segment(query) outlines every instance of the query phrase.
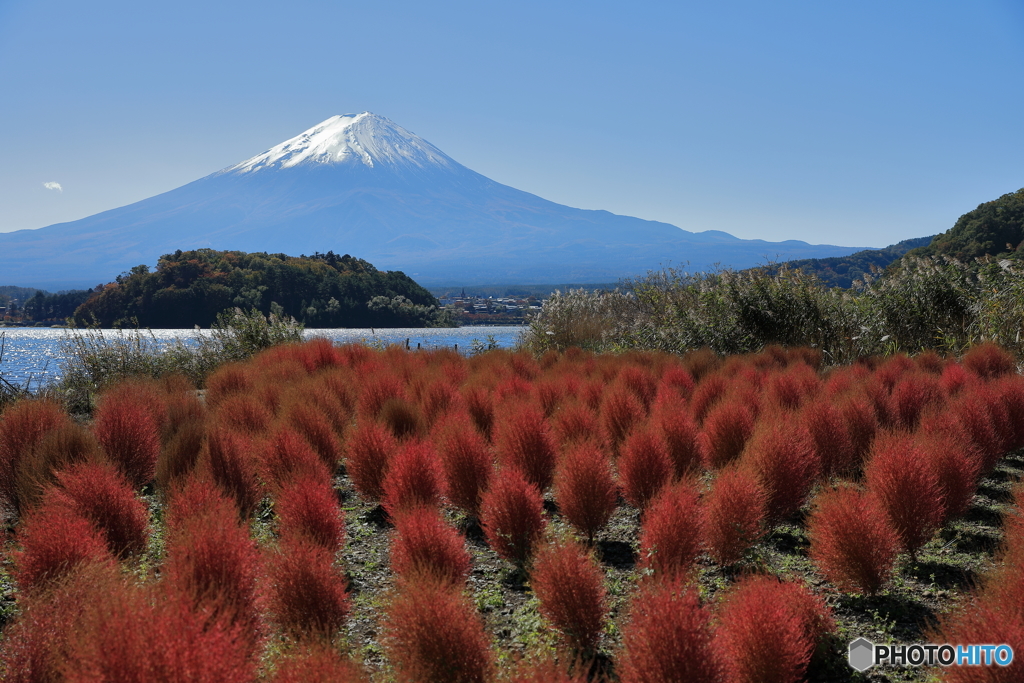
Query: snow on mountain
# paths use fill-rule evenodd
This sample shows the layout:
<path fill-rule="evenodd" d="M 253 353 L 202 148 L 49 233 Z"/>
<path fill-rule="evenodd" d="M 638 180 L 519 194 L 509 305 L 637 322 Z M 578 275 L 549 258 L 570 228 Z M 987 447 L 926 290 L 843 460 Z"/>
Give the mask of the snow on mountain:
<path fill-rule="evenodd" d="M 452 168 L 457 163 L 431 144 L 384 117 L 367 112 L 359 114 L 337 115 L 264 152 L 223 171 L 229 173 L 248 173 L 273 168 L 290 168 L 303 164 L 361 164 L 371 168 L 380 165 Z"/>

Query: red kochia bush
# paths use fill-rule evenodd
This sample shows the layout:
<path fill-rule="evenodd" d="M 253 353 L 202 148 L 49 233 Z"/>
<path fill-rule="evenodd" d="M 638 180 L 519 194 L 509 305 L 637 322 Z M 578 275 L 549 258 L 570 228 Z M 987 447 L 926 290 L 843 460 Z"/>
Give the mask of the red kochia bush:
<path fill-rule="evenodd" d="M 254 680 L 256 672 L 247 641 L 240 626 L 221 620 L 208 620 L 204 614 L 193 610 L 188 597 L 175 592 L 123 584 L 114 577 L 105 585 L 97 585 L 86 598 L 86 606 L 70 639 L 62 680 L 77 683 L 97 681 L 147 681 L 160 682 L 192 681 L 199 683 L 242 683 Z"/>
<path fill-rule="evenodd" d="M 61 505 L 47 505 L 35 510 L 22 521 L 17 534 L 22 548 L 14 554 L 15 566 L 14 577 L 20 589 L 26 591 L 36 589 L 59 579 L 83 564 L 92 562 L 109 563 L 113 561 L 103 536 L 93 523 L 72 509 Z"/>
<path fill-rule="evenodd" d="M 617 504 L 617 488 L 608 456 L 593 444 L 585 442 L 571 447 L 562 456 L 556 471 L 554 483 L 555 499 L 562 514 L 591 541 L 597 531 L 608 522 Z"/>
<path fill-rule="evenodd" d="M 370 680 L 361 666 L 350 660 L 342 657 L 335 648 L 323 645 L 313 646 L 297 654 L 292 654 L 277 661 L 271 683 L 315 683 L 320 682 L 343 683 L 364 683 Z"/>
<path fill-rule="evenodd" d="M 312 373 L 341 364 L 343 360 L 338 348 L 329 339 L 313 339 L 301 344 L 284 347 L 292 352 L 293 356 L 303 364 L 308 372 Z"/>
<path fill-rule="evenodd" d="M 1009 428 L 1006 433 L 1008 437 L 1006 445 L 1008 450 L 1014 450 L 1024 446 L 1024 378 L 1015 375 L 998 380 L 994 388 L 995 392 L 1002 404 Z"/>
<path fill-rule="evenodd" d="M 945 414 L 928 415 L 932 420 L 929 425 L 936 424 L 945 428 L 951 421 L 960 427 L 962 433 L 968 437 L 980 454 L 982 462 L 982 472 L 986 473 L 991 469 L 1006 450 L 1006 442 L 1003 437 L 1012 433 L 1009 429 L 1001 430 L 995 418 L 1009 419 L 1004 406 L 1000 405 L 1003 410 L 993 412 L 990 408 L 995 407 L 998 398 L 990 385 L 978 383 L 961 392 L 957 399 L 951 403 L 949 411 Z"/>
<path fill-rule="evenodd" d="M 261 477 L 273 488 L 280 489 L 296 479 L 311 479 L 324 482 L 330 482 L 331 472 L 307 441 L 288 425 L 279 425 L 263 445 L 261 461 Z"/>
<path fill-rule="evenodd" d="M 1016 361 L 1013 355 L 992 342 L 982 342 L 971 347 L 962 359 L 962 364 L 967 370 L 984 379 L 993 379 L 1016 372 Z"/>
<path fill-rule="evenodd" d="M 816 372 L 808 366 L 802 363 L 790 366 L 784 370 L 772 373 L 767 377 L 768 393 L 773 403 L 779 408 L 786 410 L 796 410 L 816 393 L 821 384 Z"/>
<path fill-rule="evenodd" d="M 967 439 L 954 432 L 948 433 L 930 431 L 917 433 L 914 440 L 919 445 L 928 467 L 936 475 L 943 504 L 943 510 L 940 525 L 965 513 L 972 502 L 976 489 L 981 463 L 976 453 L 972 453 Z"/>
<path fill-rule="evenodd" d="M 676 365 L 672 365 L 666 369 L 662 375 L 660 382 L 660 391 L 668 390 L 680 397 L 685 399 L 690 397 L 695 388 L 696 384 L 692 375 L 683 367 Z"/>
<path fill-rule="evenodd" d="M 143 551 L 146 547 L 149 516 L 147 507 L 135 493 L 125 478 L 111 464 L 104 462 L 93 462 L 74 465 L 57 474 L 58 486 L 48 489 L 45 505 L 59 505 L 67 507 L 91 522 L 104 536 L 111 554 L 121 557 Z"/>
<path fill-rule="evenodd" d="M 474 516 L 478 515 L 482 492 L 487 489 L 493 467 L 492 458 L 486 441 L 482 435 L 474 429 L 468 417 L 464 415 L 458 415 L 450 418 L 440 427 L 434 438 L 447 485 L 447 495 L 451 503 Z"/>
<path fill-rule="evenodd" d="M 941 373 L 940 379 L 940 383 L 946 393 L 951 397 L 957 396 L 962 389 L 978 379 L 970 374 L 959 363 L 951 362 L 946 364 Z"/>
<path fill-rule="evenodd" d="M 616 383 L 626 387 L 638 398 L 646 409 L 650 407 L 656 395 L 658 386 L 657 380 L 650 372 L 643 368 L 635 366 L 627 366 L 621 370 L 616 379 Z"/>
<path fill-rule="evenodd" d="M 660 430 L 673 466 L 676 479 L 701 471 L 701 461 L 699 441 L 699 428 L 683 402 L 675 398 L 670 394 L 665 394 L 658 397 L 652 412 L 652 420 Z"/>
<path fill-rule="evenodd" d="M 462 395 L 468 413 L 477 429 L 490 440 L 494 421 L 494 407 L 490 394 L 484 387 L 463 387 Z"/>
<path fill-rule="evenodd" d="M 457 383 L 450 378 L 433 381 L 423 389 L 419 398 L 420 408 L 427 425 L 433 424 L 455 410 L 460 407 L 462 400 L 457 387 Z"/>
<path fill-rule="evenodd" d="M 384 626 L 384 644 L 398 681 L 402 683 L 484 683 L 492 678 L 493 667 L 488 638 L 475 607 L 462 592 L 429 576 L 418 575 L 401 580 L 387 610 Z"/>
<path fill-rule="evenodd" d="M 739 683 L 794 683 L 803 680 L 818 638 L 835 627 L 822 601 L 808 593 L 806 587 L 796 583 L 780 581 L 773 577 L 752 575 L 740 580 L 725 596 L 720 607 L 716 643 L 722 655 L 727 681 Z"/>
<path fill-rule="evenodd" d="M 376 367 L 377 372 L 368 372 L 369 368 L 364 366 L 362 375 L 366 380 L 361 387 L 361 392 L 357 401 L 357 411 L 360 418 L 376 418 L 386 401 L 390 399 L 404 396 L 403 382 L 397 377 Z"/>
<path fill-rule="evenodd" d="M 909 357 L 902 353 L 886 357 L 875 370 L 874 377 L 878 382 L 887 392 L 891 392 L 898 381 L 907 373 L 915 369 L 915 364 Z"/>
<path fill-rule="evenodd" d="M 260 434 L 266 431 L 274 419 L 274 415 L 255 394 L 246 393 L 232 395 L 225 398 L 219 403 L 213 413 L 217 423 L 231 428 L 236 431 L 247 434 Z"/>
<path fill-rule="evenodd" d="M 930 539 L 941 523 L 944 510 L 944 500 L 937 475 L 929 465 L 928 459 L 919 446 L 911 437 L 904 435 L 894 435 L 874 441 L 872 455 L 865 468 L 865 479 L 869 490 L 878 500 L 899 537 L 902 548 L 913 554 Z"/>
<path fill-rule="evenodd" d="M 624 497 L 632 505 L 643 510 L 654 496 L 673 479 L 674 470 L 665 445 L 655 430 L 647 428 L 634 431 L 625 441 L 618 463 L 619 477 Z"/>
<path fill-rule="evenodd" d="M 274 620 L 284 632 L 296 638 L 330 639 L 342 626 L 349 611 L 349 598 L 346 579 L 334 565 L 334 551 L 306 539 L 284 541 L 281 550 L 268 561 L 270 586 L 269 607 Z"/>
<path fill-rule="evenodd" d="M 543 491 L 551 485 L 555 466 L 555 446 L 541 411 L 532 405 L 522 405 L 517 407 L 510 407 L 509 412 L 496 424 L 494 442 L 499 464 L 506 468 L 519 470 L 526 479 Z"/>
<path fill-rule="evenodd" d="M 70 424 L 70 420 L 56 403 L 43 400 L 23 400 L 16 403 L 5 411 L 0 418 L 0 503 L 11 512 L 18 513 L 21 508 L 17 487 L 18 475 L 23 460 L 30 455 L 37 443 L 49 432 L 61 426 Z"/>
<path fill-rule="evenodd" d="M 935 351 L 929 349 L 916 355 L 913 360 L 919 369 L 937 376 L 941 374 L 946 364 L 946 360 Z"/>
<path fill-rule="evenodd" d="M 646 582 L 631 602 L 628 620 L 622 630 L 622 650 L 616 661 L 616 669 L 622 683 L 659 683 L 663 681 L 721 681 L 721 666 L 713 646 L 713 639 L 709 613 L 701 607 L 697 591 L 679 576 L 666 581 Z"/>
<path fill-rule="evenodd" d="M 920 417 L 923 411 L 931 405 L 940 405 L 945 399 L 945 395 L 938 378 L 933 375 L 923 372 L 909 372 L 904 375 L 893 388 L 891 399 L 891 408 L 894 422 L 897 427 L 907 431 L 913 431 L 917 428 Z"/>
<path fill-rule="evenodd" d="M 690 373 L 696 382 L 700 382 L 704 378 L 712 372 L 718 369 L 722 363 L 722 358 L 708 347 L 687 352 L 682 358 L 682 364 Z"/>
<path fill-rule="evenodd" d="M 839 409 L 843 416 L 850 439 L 854 455 L 852 466 L 856 467 L 860 465 L 867 454 L 878 430 L 878 421 L 869 399 L 862 395 L 854 395 L 839 401 Z"/>
<path fill-rule="evenodd" d="M 1024 485 L 1018 483 L 1013 490 L 1015 508 L 1003 517 L 1004 545 L 1004 560 L 1007 566 L 1017 566 L 1024 567 Z"/>
<path fill-rule="evenodd" d="M 600 415 L 601 407 L 606 391 L 606 386 L 604 381 L 599 378 L 583 381 L 580 386 L 579 396 L 584 404 L 592 410 L 596 415 Z"/>
<path fill-rule="evenodd" d="M 465 539 L 453 528 L 447 525 L 436 508 L 420 506 L 397 513 L 394 519 L 396 532 L 392 542 L 390 558 L 391 568 L 397 575 L 410 575 L 416 573 L 430 573 L 441 579 L 455 583 L 464 582 L 468 576 L 471 568 L 471 560 L 465 545 Z"/>
<path fill-rule="evenodd" d="M 233 501 L 213 483 L 209 476 L 204 473 L 196 473 L 176 484 L 168 493 L 165 509 L 165 525 L 169 536 L 183 531 L 188 523 L 195 517 L 206 514 L 231 520 L 233 515 L 237 516 Z"/>
<path fill-rule="evenodd" d="M 164 574 L 170 587 L 189 596 L 197 606 L 201 606 L 215 615 L 221 615 L 240 624 L 254 645 L 262 630 L 258 600 L 259 551 L 247 528 L 239 519 L 235 505 L 211 483 L 193 478 L 173 493 L 168 503 L 167 520 L 167 555 L 164 565 Z"/>
<path fill-rule="evenodd" d="M 707 469 L 718 469 L 728 464 L 740 455 L 754 428 L 754 417 L 749 408 L 739 397 L 731 397 L 723 401 L 708 413 L 699 436 L 702 460 Z"/>
<path fill-rule="evenodd" d="M 600 441 L 600 431 L 597 414 L 585 403 L 572 403 L 563 406 L 552 418 L 553 430 L 557 442 L 564 447 L 570 444 L 582 441 Z"/>
<path fill-rule="evenodd" d="M 990 420 L 997 438 L 997 449 L 998 455 L 994 456 L 991 461 L 993 465 L 1005 453 L 1011 449 L 1020 425 L 1012 425 L 1010 409 L 1002 396 L 1003 381 L 994 381 L 978 386 L 971 393 L 977 394 L 976 400 L 982 404 Z"/>
<path fill-rule="evenodd" d="M 806 524 L 810 543 L 809 555 L 824 577 L 841 590 L 874 594 L 883 586 L 891 572 L 898 552 L 899 539 L 876 499 L 854 488 L 845 487 L 826 491 L 815 498 L 812 512 Z"/>
<path fill-rule="evenodd" d="M 392 434 L 383 427 L 371 421 L 361 420 L 347 442 L 346 470 L 354 486 L 361 496 L 372 501 L 379 501 L 383 495 L 383 485 L 389 466 L 389 462 L 398 445 Z"/>
<path fill-rule="evenodd" d="M 526 379 L 516 376 L 506 376 L 495 384 L 493 391 L 493 395 L 495 404 L 509 404 L 511 405 L 525 403 L 532 391 L 532 384 Z"/>
<path fill-rule="evenodd" d="M 1024 489 L 1018 484 L 1014 490 L 1015 509 L 1004 517 L 1005 536 L 1002 550 L 1001 565 L 986 574 L 981 589 L 977 591 L 957 609 L 942 616 L 937 630 L 929 635 L 933 642 L 966 643 L 1006 643 L 1016 652 L 1024 650 L 1024 547 L 1024 525 L 1020 505 L 1024 496 Z M 1016 661 L 1007 667 L 987 667 L 988 676 L 984 680 L 1001 681 L 1020 681 L 1020 663 Z M 947 676 L 948 680 L 959 681 L 978 680 L 976 667 L 950 667 L 950 669 L 976 670 L 969 676 L 957 672 Z"/>
<path fill-rule="evenodd" d="M 310 402 L 292 404 L 288 410 L 286 420 L 295 430 L 299 434 L 305 438 L 327 467 L 332 476 L 341 457 L 341 448 L 331 423 L 325 414 Z"/>
<path fill-rule="evenodd" d="M 635 424 L 643 419 L 645 411 L 643 405 L 629 389 L 620 385 L 615 385 L 605 393 L 600 406 L 600 418 L 603 431 L 608 443 L 617 451 L 618 447 L 633 428 Z"/>
<path fill-rule="evenodd" d="M 692 483 L 685 480 L 664 488 L 647 509 L 640 534 L 640 566 L 642 570 L 648 570 L 655 576 L 661 577 L 675 573 L 686 573 L 699 553 L 701 544 L 699 496 Z"/>
<path fill-rule="evenodd" d="M 725 397 L 730 383 L 720 374 L 714 374 L 706 377 L 697 384 L 689 401 L 689 406 L 692 414 L 698 424 L 702 424 L 712 408 Z"/>
<path fill-rule="evenodd" d="M 809 434 L 803 426 L 796 422 L 790 421 L 780 414 L 762 419 L 741 455 L 741 466 L 749 469 L 757 476 L 766 495 L 766 512 L 771 521 L 781 521 L 798 510 L 805 501 L 818 474 L 820 465 Z"/>
<path fill-rule="evenodd" d="M 347 432 L 355 411 L 355 395 L 347 380 L 337 373 L 350 374 L 346 369 L 331 370 L 327 375 L 319 375 L 305 383 L 294 385 L 295 390 L 292 396 L 304 399 L 306 403 L 326 417 L 334 433 L 340 438 Z"/>
<path fill-rule="evenodd" d="M 4 671 L 4 680 L 10 683 L 32 683 L 64 680 L 60 668 L 66 658 L 68 637 L 72 634 L 84 604 L 81 577 L 110 571 L 110 567 L 102 567 L 97 571 L 90 567 L 80 572 L 76 580 L 57 583 L 52 589 L 33 592 L 20 591 L 17 597 L 19 615 L 6 625 L 0 645 L 0 671 Z"/>
<path fill-rule="evenodd" d="M 102 393 L 100 397 L 100 402 L 111 401 L 122 403 L 128 402 L 141 406 L 149 413 L 161 436 L 168 430 L 169 413 L 168 396 L 160 383 L 152 379 L 124 379 Z"/>
<path fill-rule="evenodd" d="M 424 421 L 419 406 L 402 398 L 395 397 L 386 400 L 379 411 L 378 420 L 390 429 L 396 438 L 403 439 L 420 436 L 424 428 Z"/>
<path fill-rule="evenodd" d="M 550 418 L 554 413 L 558 407 L 564 395 L 564 385 L 562 378 L 554 377 L 550 377 L 534 382 L 532 387 L 531 398 L 542 410 L 545 418 Z"/>
<path fill-rule="evenodd" d="M 812 440 L 822 475 L 827 476 L 852 470 L 857 463 L 857 455 L 846 423 L 839 409 L 831 402 L 821 400 L 808 403 L 801 412 L 801 419 Z"/>
<path fill-rule="evenodd" d="M 714 561 L 721 565 L 731 565 L 740 560 L 745 552 L 758 541 L 763 532 L 765 516 L 765 495 L 755 475 L 748 471 L 735 468 L 727 468 L 719 473 L 710 491 L 704 498 L 701 509 L 701 531 L 705 546 Z"/>
<path fill-rule="evenodd" d="M 437 506 L 443 491 L 443 475 L 438 457 L 431 444 L 418 441 L 409 441 L 400 448 L 391 460 L 383 486 L 382 506 L 393 516 L 400 510 L 421 505 Z"/>
<path fill-rule="evenodd" d="M 886 428 L 893 428 L 894 422 L 891 388 L 886 386 L 881 376 L 877 372 L 863 382 L 861 391 L 872 407 L 879 425 Z"/>
<path fill-rule="evenodd" d="M 1008 666 L 957 666 L 943 667 L 942 680 L 951 683 L 976 683 L 981 680 L 990 683 L 1018 683 L 1021 679 L 1021 665 L 1017 653 L 1024 651 L 1024 620 L 1019 616 L 1010 614 L 1006 605 L 966 603 L 968 604 L 941 616 L 938 628 L 926 636 L 931 643 L 979 643 L 1008 644 L 1013 650 L 1016 659 Z M 1022 596 L 1017 596 L 1018 604 Z"/>
<path fill-rule="evenodd" d="M 151 413 L 144 405 L 133 402 L 130 396 L 118 393 L 106 395 L 95 412 L 94 432 L 106 455 L 119 467 L 135 488 L 140 488 L 153 479 L 161 448 L 159 427 Z"/>
<path fill-rule="evenodd" d="M 226 398 L 232 395 L 251 392 L 253 388 L 253 384 L 250 367 L 242 363 L 232 362 L 221 365 L 207 378 L 205 399 L 207 407 L 211 409 L 215 408 Z"/>
<path fill-rule="evenodd" d="M 594 652 L 606 619 L 607 610 L 603 571 L 592 555 L 575 543 L 549 544 L 539 550 L 530 573 L 530 584 L 540 603 L 540 612 L 576 651 Z"/>
<path fill-rule="evenodd" d="M 481 507 L 481 523 L 490 547 L 501 557 L 517 563 L 523 563 L 529 558 L 544 529 L 543 500 L 540 491 L 516 470 L 496 471 L 490 487 L 483 497 Z"/>
<path fill-rule="evenodd" d="M 178 424 L 162 449 L 157 463 L 154 477 L 158 490 L 166 491 L 186 477 L 193 471 L 198 463 L 205 444 L 206 434 L 205 420 L 200 417 L 195 419 L 184 421 Z"/>
<path fill-rule="evenodd" d="M 280 532 L 282 537 L 290 539 L 304 538 L 324 548 L 331 553 L 336 553 L 344 544 L 344 521 L 339 508 L 337 498 L 329 480 L 309 475 L 297 477 L 282 489 L 278 497 L 275 508 L 280 520 Z"/>
<path fill-rule="evenodd" d="M 263 497 L 257 473 L 258 463 L 254 453 L 254 445 L 250 439 L 222 427 L 213 427 L 208 434 L 208 467 L 215 483 L 226 493 L 233 498 L 242 516 L 249 516 Z"/>
<path fill-rule="evenodd" d="M 161 440 L 165 445 L 175 436 L 184 425 L 204 420 L 206 413 L 205 408 L 197 396 L 193 385 L 179 376 L 173 375 L 164 381 L 169 385 L 166 397 L 167 416 L 161 436 Z M 185 384 L 179 384 L 178 380 Z"/>
<path fill-rule="evenodd" d="M 103 461 L 104 457 L 96 439 L 85 427 L 68 422 L 47 432 L 26 457 L 22 459 L 17 472 L 17 496 L 20 508 L 25 511 L 35 506 L 46 488 L 53 484 L 59 471 L 77 463 Z"/>

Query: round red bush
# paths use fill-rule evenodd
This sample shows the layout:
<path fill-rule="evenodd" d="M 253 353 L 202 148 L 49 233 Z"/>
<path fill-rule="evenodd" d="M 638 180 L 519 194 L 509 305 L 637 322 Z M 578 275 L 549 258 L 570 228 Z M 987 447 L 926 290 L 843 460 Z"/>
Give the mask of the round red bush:
<path fill-rule="evenodd" d="M 549 544 L 538 551 L 530 572 L 530 585 L 540 602 L 540 612 L 575 650 L 583 652 L 594 652 L 607 617 L 606 593 L 604 585 L 604 573 L 592 555 L 575 543 Z"/>
<path fill-rule="evenodd" d="M 807 531 L 810 542 L 809 556 L 827 580 L 841 590 L 874 594 L 884 585 L 892 571 L 899 547 L 899 539 L 880 506 L 874 498 L 854 488 L 845 487 L 822 492 L 814 501 L 812 512 L 807 521 Z"/>
<path fill-rule="evenodd" d="M 556 471 L 554 485 L 556 502 L 562 515 L 591 541 L 599 529 L 606 525 L 617 505 L 618 491 L 608 456 L 591 443 L 585 442 L 571 447 L 563 454 Z"/>
<path fill-rule="evenodd" d="M 518 563 L 524 563 L 531 555 L 544 530 L 543 499 L 537 487 L 529 482 L 516 470 L 497 471 L 490 487 L 483 497 L 481 507 L 481 523 L 489 545 L 500 557 Z"/>

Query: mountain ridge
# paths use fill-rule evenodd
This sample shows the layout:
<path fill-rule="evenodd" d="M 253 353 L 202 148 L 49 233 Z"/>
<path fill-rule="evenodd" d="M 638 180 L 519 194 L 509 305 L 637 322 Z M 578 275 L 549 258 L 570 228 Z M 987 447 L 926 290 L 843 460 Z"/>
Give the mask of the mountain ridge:
<path fill-rule="evenodd" d="M 262 153 L 168 192 L 81 219 L 42 228 L 0 234 L 0 272 L 9 282 L 51 290 L 73 287 L 91 287 L 139 264 L 154 265 L 159 256 L 179 250 L 204 248 L 291 253 L 335 252 L 364 258 L 382 269 L 403 271 L 425 285 L 549 282 L 608 282 L 670 264 L 700 271 L 717 264 L 740 268 L 785 259 L 847 255 L 860 248 L 809 244 L 795 240 L 776 243 L 738 238 L 722 231 L 690 232 L 669 224 L 595 210 L 567 207 L 497 182 L 461 165 L 426 141 L 382 117 L 367 113 L 334 117 Z M 366 162 L 359 148 L 388 156 Z"/>

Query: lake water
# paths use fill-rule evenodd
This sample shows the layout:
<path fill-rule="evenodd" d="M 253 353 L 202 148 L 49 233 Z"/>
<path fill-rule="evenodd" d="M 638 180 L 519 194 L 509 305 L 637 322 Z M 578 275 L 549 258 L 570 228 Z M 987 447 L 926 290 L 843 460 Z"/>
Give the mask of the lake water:
<path fill-rule="evenodd" d="M 307 338 L 326 337 L 336 344 L 356 343 L 383 344 L 405 344 L 408 339 L 410 349 L 456 348 L 463 353 L 470 353 L 475 345 L 488 345 L 491 336 L 498 348 L 514 348 L 525 328 L 521 326 L 481 326 L 477 327 L 443 328 L 307 329 L 304 333 Z M 0 328 L 3 338 L 3 352 L 0 361 L 0 374 L 14 384 L 22 386 L 29 381 L 33 389 L 60 376 L 61 362 L 60 341 L 68 331 L 62 328 Z M 156 342 L 170 343 L 177 339 L 187 341 L 196 337 L 195 329 L 152 330 Z M 118 331 L 104 331 L 104 335 L 117 335 Z"/>

